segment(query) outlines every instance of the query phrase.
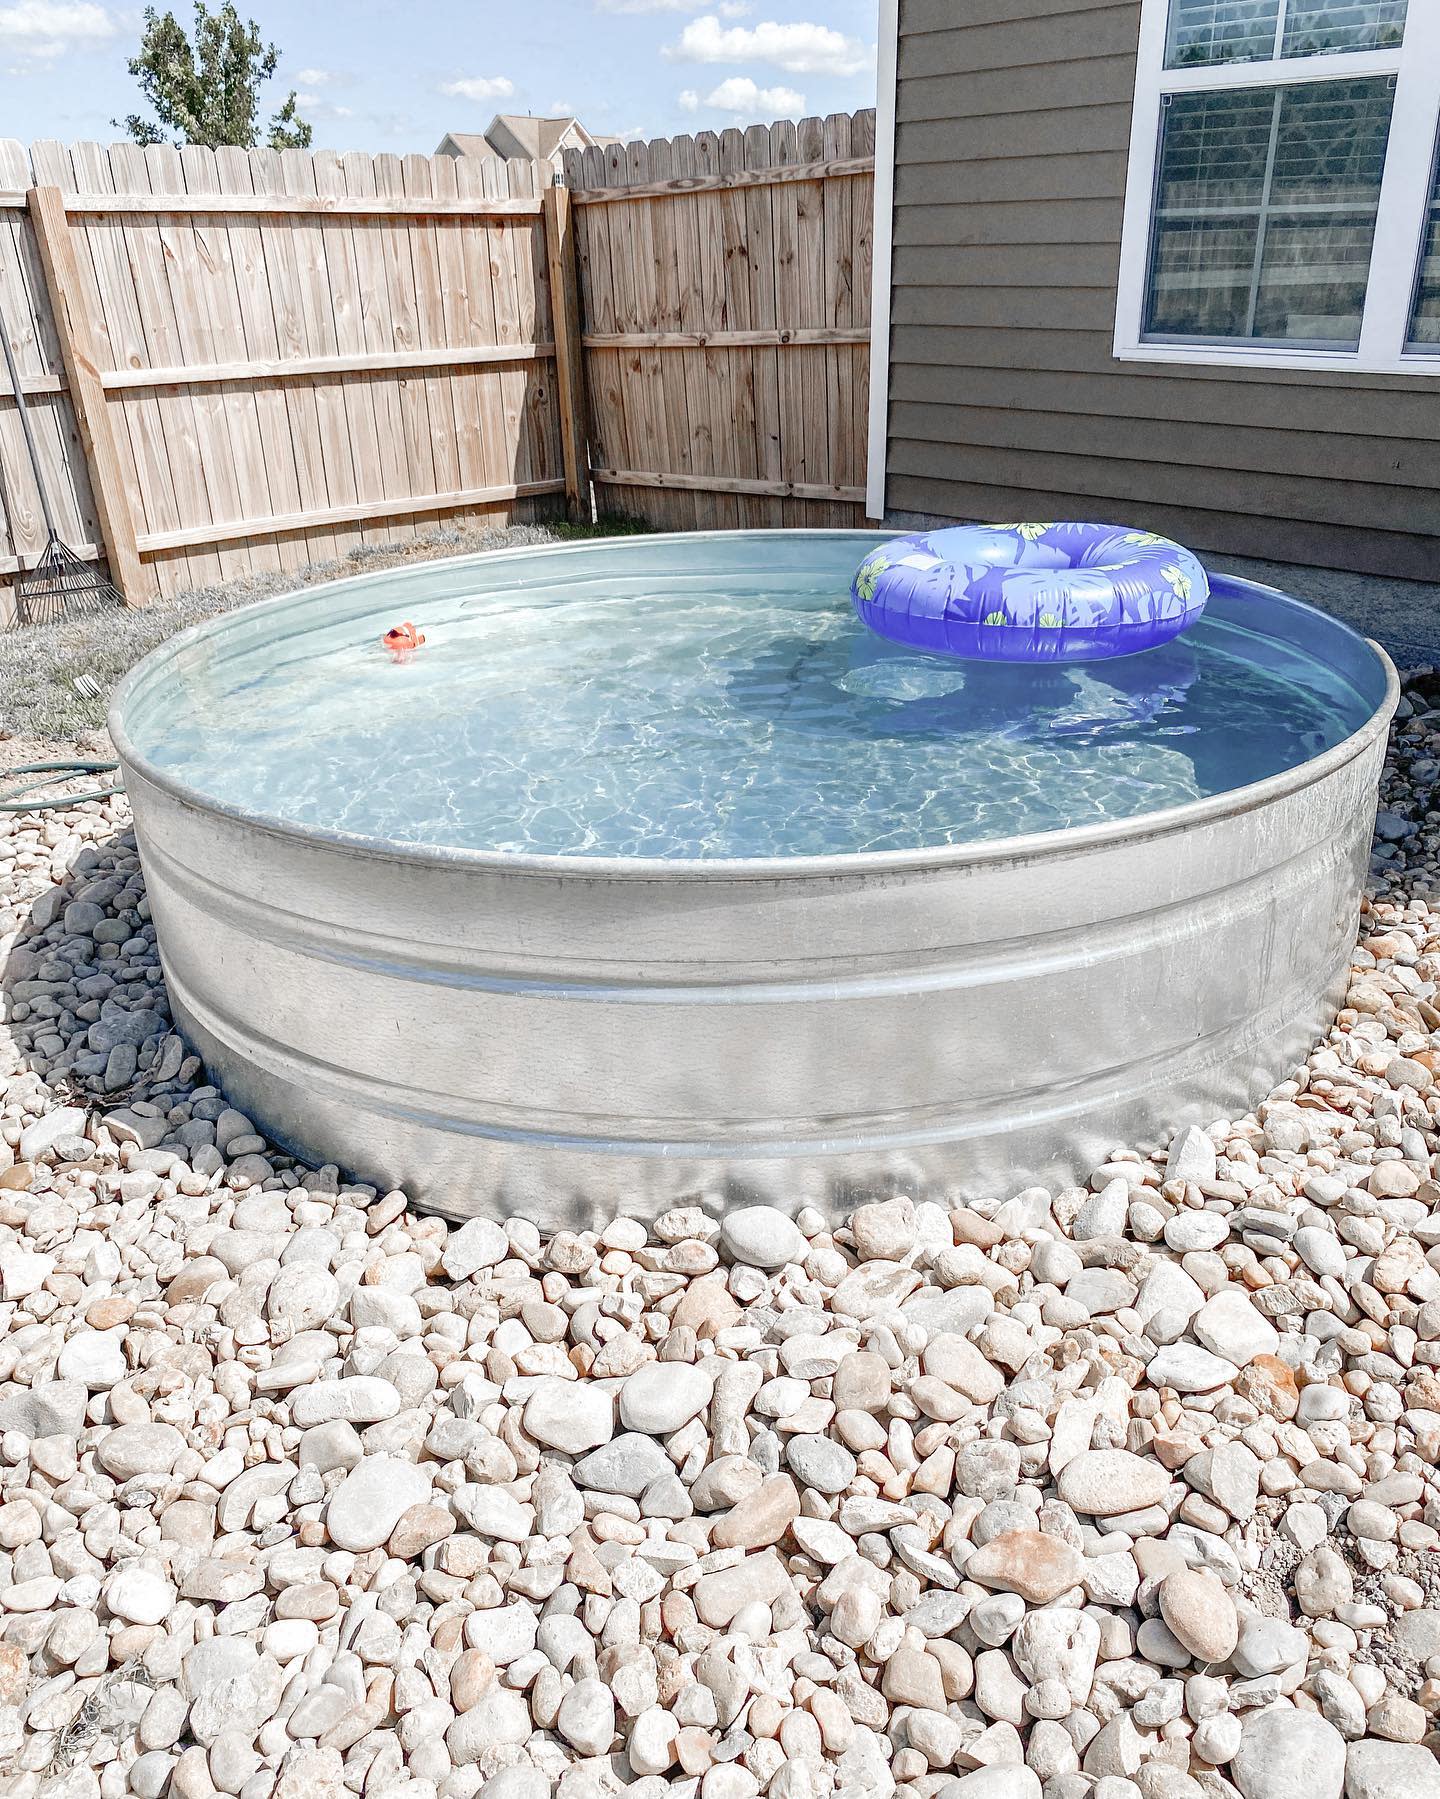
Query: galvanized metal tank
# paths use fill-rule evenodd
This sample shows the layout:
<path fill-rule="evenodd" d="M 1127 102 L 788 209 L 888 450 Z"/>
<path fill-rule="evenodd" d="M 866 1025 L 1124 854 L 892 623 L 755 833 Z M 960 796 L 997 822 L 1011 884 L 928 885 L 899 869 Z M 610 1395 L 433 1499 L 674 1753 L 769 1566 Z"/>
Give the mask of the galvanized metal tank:
<path fill-rule="evenodd" d="M 650 1216 L 683 1199 L 816 1206 L 836 1216 L 861 1197 L 897 1191 L 959 1199 L 1074 1175 L 1125 1138 L 1244 1109 L 1287 1072 L 1326 1023 L 1343 989 L 1374 820 L 1378 773 L 1399 687 L 1387 657 L 1343 626 L 1263 587 L 1221 581 L 1245 596 L 1259 633 L 1303 633 L 1308 652 L 1340 659 L 1374 710 L 1362 729 L 1314 760 L 1259 784 L 1134 820 L 974 846 L 742 862 L 522 856 L 385 846 L 270 822 L 218 805 L 148 762 L 131 741 L 126 719 L 174 678 L 176 658 L 215 648 L 256 609 L 200 625 L 153 653 L 120 686 L 112 714 L 175 1016 L 228 1096 L 283 1145 L 456 1217 L 521 1212 L 546 1228 L 586 1225 L 617 1213 Z M 325 588 L 267 605 L 324 607 Z M 359 594 L 354 580 L 329 589 L 336 602 Z"/>

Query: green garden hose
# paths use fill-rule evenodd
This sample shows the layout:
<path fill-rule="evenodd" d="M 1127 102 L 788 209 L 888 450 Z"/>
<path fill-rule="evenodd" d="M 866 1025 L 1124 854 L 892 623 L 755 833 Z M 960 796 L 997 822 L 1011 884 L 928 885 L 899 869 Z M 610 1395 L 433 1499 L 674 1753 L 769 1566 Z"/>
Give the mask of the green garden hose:
<path fill-rule="evenodd" d="M 111 797 L 123 791 L 119 785 L 84 792 L 37 799 L 24 797 L 82 774 L 105 774 L 115 770 L 119 764 L 113 760 L 60 760 L 18 766 L 10 771 L 14 776 L 37 775 L 43 777 L 0 792 L 0 813 L 16 813 L 66 808 L 89 801 Z"/>

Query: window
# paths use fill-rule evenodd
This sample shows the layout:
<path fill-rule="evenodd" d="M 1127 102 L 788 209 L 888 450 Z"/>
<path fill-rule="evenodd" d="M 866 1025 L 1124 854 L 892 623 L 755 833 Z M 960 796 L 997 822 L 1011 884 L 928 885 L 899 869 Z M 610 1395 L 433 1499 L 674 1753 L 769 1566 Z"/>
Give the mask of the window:
<path fill-rule="evenodd" d="M 1167 68 L 1392 48 L 1402 43 L 1408 0 L 1289 0 L 1288 6 L 1281 0 L 1172 0 L 1165 58 Z"/>
<path fill-rule="evenodd" d="M 1438 158 L 1427 216 L 1409 338 L 1407 348 L 1416 352 L 1440 356 L 1440 158 Z"/>
<path fill-rule="evenodd" d="M 1159 360 L 1440 374 L 1440 3 L 1430 0 L 1144 0 L 1114 346 L 1117 356 Z"/>

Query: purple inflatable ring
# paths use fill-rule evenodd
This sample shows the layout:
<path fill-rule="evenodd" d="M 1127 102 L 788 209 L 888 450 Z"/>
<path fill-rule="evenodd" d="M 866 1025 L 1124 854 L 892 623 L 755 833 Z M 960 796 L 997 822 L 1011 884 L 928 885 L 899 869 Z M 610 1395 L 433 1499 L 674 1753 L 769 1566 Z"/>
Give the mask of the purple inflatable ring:
<path fill-rule="evenodd" d="M 1210 591 L 1204 568 L 1191 552 L 1163 536 L 1112 525 L 1064 522 L 945 528 L 888 541 L 865 558 L 852 583 L 852 600 L 862 623 L 883 637 L 914 648 L 967 658 L 1010 662 L 1079 661 L 1130 655 L 1163 644 L 1193 624 L 1203 611 Z"/>

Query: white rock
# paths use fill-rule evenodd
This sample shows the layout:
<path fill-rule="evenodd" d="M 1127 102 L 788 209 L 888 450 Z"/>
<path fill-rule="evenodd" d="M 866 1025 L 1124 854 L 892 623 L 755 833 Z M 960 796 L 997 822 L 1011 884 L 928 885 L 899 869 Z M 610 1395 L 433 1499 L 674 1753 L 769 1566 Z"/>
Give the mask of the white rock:
<path fill-rule="evenodd" d="M 1124 1229 L 1130 1201 L 1129 1182 L 1117 1177 L 1083 1203 L 1072 1224 L 1071 1235 L 1076 1241 L 1121 1235 Z"/>
<path fill-rule="evenodd" d="M 1302 1424 L 1321 1422 L 1336 1422 L 1347 1417 L 1350 1409 L 1350 1395 L 1341 1389 L 1315 1380 L 1300 1391 L 1297 1417 Z"/>
<path fill-rule="evenodd" d="M 792 1219 L 776 1208 L 762 1205 L 729 1210 L 721 1220 L 720 1235 L 721 1244 L 731 1260 L 766 1271 L 778 1270 L 787 1264 L 803 1261 L 807 1248 L 806 1239 Z"/>
<path fill-rule="evenodd" d="M 664 1775 L 674 1763 L 674 1744 L 678 1726 L 672 1713 L 658 1706 L 652 1706 L 640 1712 L 633 1721 L 626 1744 L 627 1756 L 637 1776 Z"/>
<path fill-rule="evenodd" d="M 1305 1555 L 1324 1542 L 1329 1533 L 1330 1525 L 1324 1510 L 1317 1504 L 1301 1501 L 1288 1505 L 1281 1523 L 1281 1531 Z"/>
<path fill-rule="evenodd" d="M 481 1636 L 484 1652 L 498 1667 L 505 1668 L 535 1649 L 539 1622 L 537 1614 L 526 1605 L 506 1605 L 481 1614 Z"/>
<path fill-rule="evenodd" d="M 652 1362 L 644 1365 L 625 1380 L 620 1397 L 620 1420 L 627 1430 L 658 1436 L 670 1435 L 697 1416 L 709 1402 L 713 1386 L 712 1376 L 703 1365 L 680 1362 Z"/>
<path fill-rule="evenodd" d="M 1238 1642 L 1233 1655 L 1234 1665 L 1242 1675 L 1252 1678 L 1281 1671 L 1304 1661 L 1308 1651 L 1308 1640 L 1303 1632 L 1281 1619 L 1251 1614 L 1241 1620 Z"/>
<path fill-rule="evenodd" d="M 1087 1450 L 1067 1462 L 1056 1483 L 1061 1498 L 1077 1512 L 1103 1517 L 1136 1511 L 1157 1502 L 1168 1490 L 1171 1477 L 1159 1461 L 1122 1450 Z"/>
<path fill-rule="evenodd" d="M 533 1513 L 504 1488 L 468 1483 L 457 1490 L 454 1500 L 455 1509 L 471 1528 L 479 1534 L 501 1542 L 524 1543 L 532 1533 Z"/>
<path fill-rule="evenodd" d="M 1243 1367 L 1260 1355 L 1275 1356 L 1280 1344 L 1279 1331 L 1257 1311 L 1244 1289 L 1231 1284 L 1210 1298 L 1192 1319 L 1191 1328 L 1198 1341 L 1218 1356 L 1238 1367 Z"/>
<path fill-rule="evenodd" d="M 1337 1730 L 1316 1713 L 1299 1711 L 1286 1704 L 1278 1704 L 1250 1716 L 1243 1725 L 1240 1744 L 1231 1765 L 1232 1778 L 1245 1799 L 1340 1799 L 1346 1776 L 1346 1743 Z"/>
<path fill-rule="evenodd" d="M 445 1274 L 453 1280 L 465 1280 L 480 1272 L 497 1266 L 510 1256 L 510 1244 L 505 1232 L 497 1223 L 482 1217 L 468 1221 L 457 1230 L 451 1231 L 447 1238 L 441 1264 Z"/>
<path fill-rule="evenodd" d="M 183 1655 L 180 1674 L 180 1693 L 191 1702 L 187 1729 L 199 1742 L 209 1745 L 225 1731 L 256 1732 L 278 1695 L 278 1689 L 271 1690 L 266 1667 L 253 1644 L 238 1635 L 220 1635 L 199 1641 Z"/>
<path fill-rule="evenodd" d="M 904 1260 L 916 1248 L 917 1238 L 915 1207 L 907 1197 L 861 1205 L 851 1215 L 849 1222 L 857 1256 L 862 1260 Z"/>
<path fill-rule="evenodd" d="M 628 1430 L 608 1444 L 590 1453 L 575 1464 L 572 1474 L 577 1486 L 637 1499 L 653 1481 L 673 1473 L 673 1465 L 663 1449 L 650 1436 Z"/>
<path fill-rule="evenodd" d="M 117 1570 L 108 1578 L 103 1589 L 105 1604 L 114 1616 L 132 1624 L 152 1625 L 162 1623 L 169 1615 L 178 1597 L 174 1585 L 156 1569 L 141 1563 L 132 1563 Z"/>
<path fill-rule="evenodd" d="M 1039 1777 L 1029 1768 L 1020 1764 L 1000 1763 L 983 1767 L 945 1783 L 939 1790 L 937 1799 L 1040 1799 L 1042 1789 Z"/>
<path fill-rule="evenodd" d="M 171 1425 L 153 1422 L 138 1422 L 119 1426 L 101 1437 L 96 1448 L 96 1458 L 105 1471 L 123 1482 L 137 1475 L 166 1475 L 173 1468 L 185 1446 L 181 1433 Z"/>
<path fill-rule="evenodd" d="M 295 1333 L 322 1327 L 336 1316 L 340 1308 L 341 1292 L 339 1283 L 327 1269 L 302 1262 L 294 1266 L 283 1267 L 272 1283 L 266 1298 L 266 1317 L 273 1324 L 282 1327 L 284 1332 Z"/>
<path fill-rule="evenodd" d="M 339 1379 L 316 1381 L 298 1389 L 291 1402 L 291 1420 L 301 1430 L 339 1420 L 354 1424 L 378 1422 L 394 1417 L 401 1409 L 400 1394 L 390 1382 L 375 1376 L 356 1375 Z"/>
<path fill-rule="evenodd" d="M 1146 1378 L 1154 1387 L 1168 1387 L 1181 1394 L 1209 1392 L 1233 1382 L 1238 1372 L 1235 1364 L 1196 1344 L 1179 1342 L 1160 1348 L 1146 1366 Z"/>
<path fill-rule="evenodd" d="M 822 1334 L 803 1332 L 787 1337 L 781 1344 L 779 1350 L 780 1362 L 788 1375 L 808 1381 L 833 1375 L 842 1360 L 854 1352 L 856 1345 L 852 1339 L 837 1330 Z"/>
<path fill-rule="evenodd" d="M 1230 1236 L 1230 1227 L 1225 1218 L 1213 1211 L 1198 1209 L 1184 1209 L 1168 1219 L 1163 1230 L 1164 1243 L 1179 1254 L 1215 1249 Z"/>
<path fill-rule="evenodd" d="M 1440 1765 L 1431 1751 L 1422 1745 L 1386 1742 L 1374 1738 L 1350 1743 L 1347 1751 L 1345 1774 L 1345 1799 L 1440 1799 Z"/>
<path fill-rule="evenodd" d="M 332 1541 L 340 1548 L 359 1552 L 385 1544 L 404 1512 L 431 1497 L 430 1476 L 414 1464 L 389 1455 L 369 1455 L 345 1476 L 329 1499 L 325 1517 L 326 1529 Z"/>
<path fill-rule="evenodd" d="M 1165 1181 L 1180 1180 L 1196 1183 L 1212 1182 L 1216 1179 L 1217 1155 L 1215 1144 L 1208 1134 L 1192 1126 L 1177 1135 L 1170 1147 L 1165 1170 Z"/>
<path fill-rule="evenodd" d="M 1343 1279 L 1346 1271 L 1346 1258 L 1342 1241 L 1332 1230 L 1316 1226 L 1304 1226 L 1296 1230 L 1291 1242 L 1296 1251 L 1310 1270 L 1318 1275 Z"/>
<path fill-rule="evenodd" d="M 1009 1652 L 1032 1687 L 1047 1679 L 1060 1682 L 1073 1706 L 1083 1706 L 1090 1696 L 1101 1640 L 1100 1625 L 1088 1613 L 1058 1607 L 1029 1611 L 1016 1630 Z"/>
<path fill-rule="evenodd" d="M 1005 1388 L 1005 1376 L 992 1365 L 975 1345 L 962 1336 L 946 1332 L 933 1336 L 922 1354 L 922 1366 L 925 1374 L 936 1377 L 975 1403 L 991 1404 Z"/>
<path fill-rule="evenodd" d="M 1097 1266 L 1085 1269 L 1068 1283 L 1065 1289 L 1066 1298 L 1082 1308 L 1085 1313 L 1095 1316 L 1102 1316 L 1132 1305 L 1137 1293 L 1136 1284 L 1121 1270 Z"/>
<path fill-rule="evenodd" d="M 551 1775 L 530 1763 L 521 1763 L 505 1767 L 487 1777 L 480 1791 L 479 1799 L 551 1799 L 554 1792 L 554 1782 Z M 430 1799 L 429 1792 L 412 1794 L 406 1791 L 398 1795 L 396 1799 Z"/>
<path fill-rule="evenodd" d="M 476 1704 L 451 1723 L 445 1731 L 445 1744 L 455 1767 L 465 1767 L 478 1761 L 487 1751 L 525 1744 L 533 1729 L 529 1708 L 522 1693 L 497 1686 L 483 1695 Z"/>
<path fill-rule="evenodd" d="M 1426 1607 L 1405 1613 L 1394 1622 L 1393 1633 L 1395 1645 L 1402 1653 L 1418 1661 L 1424 1661 L 1440 1655 L 1440 1608 Z"/>
<path fill-rule="evenodd" d="M 526 1402 L 523 1414 L 525 1430 L 534 1441 L 576 1456 L 609 1442 L 614 1434 L 614 1402 L 609 1392 L 589 1382 L 554 1377 L 539 1381 Z"/>
<path fill-rule="evenodd" d="M 92 1391 L 108 1390 L 126 1377 L 127 1367 L 124 1350 L 125 1326 L 106 1331 L 84 1329 L 68 1339 L 62 1347 L 57 1361 L 56 1372 L 61 1379 L 80 1381 Z"/>
<path fill-rule="evenodd" d="M 7 1301 L 23 1300 L 41 1289 L 55 1267 L 55 1257 L 51 1254 L 8 1247 L 0 1261 L 0 1297 Z"/>
<path fill-rule="evenodd" d="M 18 1158 L 21 1162 L 34 1162 L 42 1159 L 61 1143 L 86 1137 L 88 1113 L 83 1107 L 60 1107 L 43 1114 L 21 1131 L 17 1148 Z"/>
<path fill-rule="evenodd" d="M 1145 1325 L 1162 1310 L 1179 1312 L 1189 1319 L 1206 1304 L 1204 1292 L 1198 1284 L 1176 1261 L 1158 1259 L 1141 1285 L 1134 1308 Z"/>
<path fill-rule="evenodd" d="M 609 1688 L 596 1678 L 578 1680 L 565 1695 L 561 1703 L 556 1723 L 557 1730 L 582 1756 L 598 1756 L 608 1751 L 615 1734 L 615 1703 Z"/>

